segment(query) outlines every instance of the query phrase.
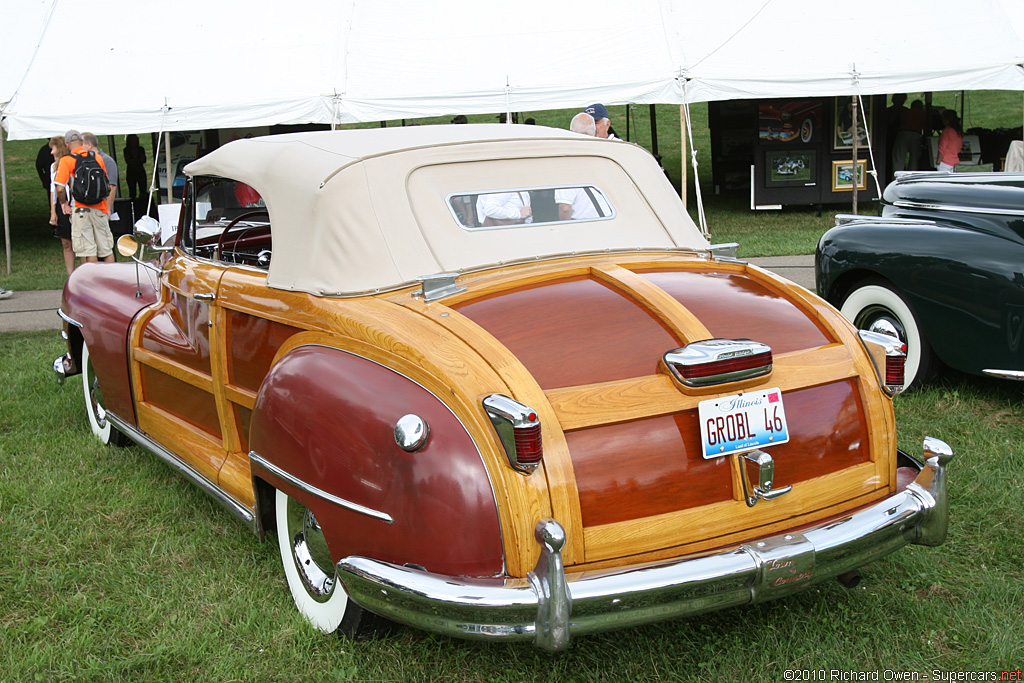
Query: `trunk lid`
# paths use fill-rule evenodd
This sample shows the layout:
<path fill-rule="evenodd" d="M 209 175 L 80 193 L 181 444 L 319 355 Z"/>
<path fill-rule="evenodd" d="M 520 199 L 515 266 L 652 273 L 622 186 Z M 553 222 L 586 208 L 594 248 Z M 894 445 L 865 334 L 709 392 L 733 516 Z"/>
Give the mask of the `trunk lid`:
<path fill-rule="evenodd" d="M 519 360 L 543 391 L 567 443 L 569 462 L 557 466 L 574 480 L 567 488 L 549 481 L 552 498 L 567 493 L 577 496 L 583 548 L 571 554 L 571 564 L 600 567 L 700 550 L 749 539 L 848 510 L 888 493 L 895 448 L 886 430 L 872 428 L 873 423 L 892 424 L 891 406 L 881 395 L 872 369 L 850 328 L 833 309 L 803 289 L 745 264 L 678 259 L 594 262 L 590 267 L 548 271 L 543 278 L 517 279 L 484 288 L 486 295 L 472 297 L 475 288 L 451 307 L 484 329 Z M 747 484 L 757 485 L 757 476 L 739 455 L 703 458 L 697 405 L 703 400 L 778 387 L 782 392 L 791 440 L 763 449 L 773 457 L 776 488 L 794 486 L 787 495 L 749 507 L 744 493 L 743 468 L 747 468 Z M 687 387 L 674 380 L 663 361 L 665 353 L 708 338 L 749 339 L 771 346 L 775 362 L 770 375 L 707 387 Z"/>

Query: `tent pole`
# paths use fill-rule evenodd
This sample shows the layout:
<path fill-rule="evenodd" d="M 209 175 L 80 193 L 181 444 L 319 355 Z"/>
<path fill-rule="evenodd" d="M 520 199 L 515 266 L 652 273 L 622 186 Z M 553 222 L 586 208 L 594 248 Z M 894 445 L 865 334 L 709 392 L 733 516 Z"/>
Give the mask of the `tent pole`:
<path fill-rule="evenodd" d="M 2 122 L 0 122 L 0 185 L 2 189 L 3 218 L 4 226 L 6 257 L 6 273 L 11 275 L 12 269 L 12 263 L 8 201 L 5 161 L 4 136 Z"/>
<path fill-rule="evenodd" d="M 686 137 L 688 128 L 685 107 L 681 105 L 680 110 L 681 156 L 681 180 L 680 187 L 681 199 L 685 209 L 687 206 L 688 173 L 687 170 L 687 141 Z"/>
<path fill-rule="evenodd" d="M 175 172 L 171 167 L 170 140 L 170 132 L 166 130 L 165 135 L 164 147 L 166 172 L 167 192 L 167 203 L 173 203 L 173 179 Z"/>
<path fill-rule="evenodd" d="M 657 128 L 656 109 L 654 103 L 649 106 L 649 114 L 651 133 L 652 154 L 658 159 L 660 164 L 660 158 L 658 149 Z"/>
<path fill-rule="evenodd" d="M 858 104 L 856 96 L 851 96 L 852 110 L 852 211 L 854 215 L 858 215 L 858 161 L 857 163 L 858 151 L 859 124 L 858 117 Z"/>

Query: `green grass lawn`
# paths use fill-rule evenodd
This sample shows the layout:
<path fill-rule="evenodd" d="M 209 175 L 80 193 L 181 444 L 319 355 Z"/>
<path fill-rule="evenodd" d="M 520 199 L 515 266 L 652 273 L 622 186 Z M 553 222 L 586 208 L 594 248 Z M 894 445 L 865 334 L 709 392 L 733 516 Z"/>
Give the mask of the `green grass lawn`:
<path fill-rule="evenodd" d="M 896 399 L 900 447 L 918 454 L 925 434 L 946 439 L 958 453 L 950 468 L 951 525 L 948 542 L 940 548 L 908 547 L 863 569 L 862 583 L 851 591 L 832 581 L 790 598 L 703 616 L 574 639 L 568 652 L 551 655 L 527 645 L 460 641 L 398 626 L 386 639 L 352 642 L 314 632 L 295 611 L 279 563 L 275 541 L 260 543 L 251 532 L 154 457 L 138 448 L 105 448 L 94 442 L 86 421 L 79 378 L 58 387 L 48 366 L 63 349 L 56 333 L 0 333 L 0 607 L 0 681 L 202 682 L 437 681 L 466 683 L 783 680 L 786 669 L 920 672 L 1017 670 L 1024 659 L 1024 538 L 1018 531 L 1024 510 L 1020 479 L 1024 466 L 1024 407 L 1020 385 L 959 376 Z"/>
<path fill-rule="evenodd" d="M 784 210 L 751 212 L 746 193 L 714 195 L 711 178 L 710 137 L 706 105 L 693 105 L 691 109 L 692 123 L 698 155 L 700 186 L 713 242 L 739 242 L 741 257 L 811 254 L 821 234 L 834 224 L 834 214 L 851 212 L 849 205 L 830 205 L 819 216 L 816 208 L 807 206 L 787 206 Z M 0 244 L 0 287 L 21 290 L 61 288 L 65 279 L 59 242 L 51 236 L 46 196 L 34 169 L 35 155 L 44 140 L 5 142 L 10 204 L 13 273 L 6 275 L 6 252 Z M 967 92 L 964 127 L 1016 127 L 1022 124 L 1021 93 L 997 91 Z M 679 106 L 657 105 L 658 149 L 671 181 L 679 189 L 681 174 L 680 117 Z M 650 149 L 653 143 L 648 106 L 631 106 L 629 136 L 631 140 Z M 575 109 L 543 112 L 525 112 L 522 117 L 532 116 L 539 125 L 567 128 Z M 608 107 L 613 124 L 623 138 L 626 133 L 627 105 Z M 934 105 L 959 108 L 957 92 L 934 93 Z M 688 204 L 691 214 L 696 216 L 696 200 L 692 169 L 688 164 Z M 876 213 L 875 203 L 861 202 L 859 213 Z M 496 122 L 493 115 L 469 116 L 471 122 Z M 448 123 L 450 116 L 418 120 L 423 124 Z M 119 155 L 125 139 L 119 136 L 114 143 Z M 923 93 L 909 93 L 910 100 L 923 97 Z M 367 123 L 364 127 L 377 127 L 379 123 Z M 105 136 L 100 145 L 108 145 Z"/>

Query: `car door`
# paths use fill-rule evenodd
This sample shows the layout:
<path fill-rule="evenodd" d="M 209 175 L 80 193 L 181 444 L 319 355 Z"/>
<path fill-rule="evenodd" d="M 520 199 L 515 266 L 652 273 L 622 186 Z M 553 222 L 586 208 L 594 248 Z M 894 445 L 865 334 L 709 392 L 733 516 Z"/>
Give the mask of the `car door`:
<path fill-rule="evenodd" d="M 203 262 L 179 251 L 166 265 L 161 277 L 159 301 L 141 314 L 133 325 L 131 336 L 133 389 L 139 427 L 155 441 L 211 482 L 216 482 L 226 453 L 217 388 L 223 374 L 218 345 L 211 335 L 219 314 L 216 304 L 216 292 L 224 269 L 219 264 Z"/>

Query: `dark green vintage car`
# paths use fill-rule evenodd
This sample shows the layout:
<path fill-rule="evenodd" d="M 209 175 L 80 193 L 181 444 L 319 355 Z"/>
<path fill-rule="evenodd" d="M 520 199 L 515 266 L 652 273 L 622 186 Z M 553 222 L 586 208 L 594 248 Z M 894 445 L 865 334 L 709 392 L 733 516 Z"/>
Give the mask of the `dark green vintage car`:
<path fill-rule="evenodd" d="M 1024 200 L 1024 174 L 994 173 L 947 174 L 928 172 L 901 175 L 884 190 L 881 216 L 837 216 L 837 225 L 821 237 L 816 252 L 816 280 L 818 294 L 832 303 L 858 327 L 897 336 L 907 344 L 906 385 L 924 383 L 942 364 L 963 372 L 1024 380 Z"/>

